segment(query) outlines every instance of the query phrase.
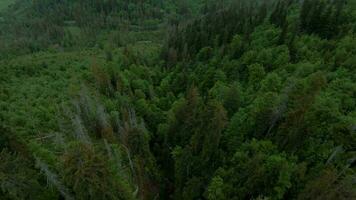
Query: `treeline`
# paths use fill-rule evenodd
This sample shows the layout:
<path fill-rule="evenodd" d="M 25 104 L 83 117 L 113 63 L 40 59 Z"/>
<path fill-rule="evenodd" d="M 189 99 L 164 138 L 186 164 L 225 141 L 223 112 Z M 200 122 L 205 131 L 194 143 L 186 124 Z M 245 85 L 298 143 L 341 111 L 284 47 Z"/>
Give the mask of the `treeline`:
<path fill-rule="evenodd" d="M 221 55 L 224 55 L 227 47 L 226 44 L 232 41 L 233 36 L 239 34 L 245 44 L 240 44 L 239 51 L 243 51 L 244 45 L 249 44 L 250 36 L 256 26 L 260 25 L 267 20 L 277 26 L 281 27 L 282 31 L 280 37 L 279 42 L 289 46 L 294 42 L 286 39 L 288 31 L 296 35 L 301 33 L 316 34 L 323 38 L 331 39 L 338 36 L 346 34 L 352 28 L 350 24 L 353 19 L 349 12 L 343 12 L 347 2 L 342 0 L 330 1 L 319 0 L 317 1 L 305 1 L 301 2 L 292 0 L 285 1 L 233 1 L 229 3 L 221 4 L 226 6 L 220 6 L 213 4 L 207 4 L 206 10 L 213 9 L 199 19 L 187 24 L 177 25 L 172 28 L 169 38 L 163 53 L 163 57 L 170 62 L 174 63 L 178 61 L 193 59 L 196 54 L 204 47 L 220 48 Z M 297 21 L 287 14 L 296 12 L 299 14 L 299 20 Z M 296 11 L 295 7 L 300 5 L 300 11 Z M 239 56 L 240 52 L 234 52 L 235 56 Z M 295 36 L 290 39 L 294 40 Z"/>
<path fill-rule="evenodd" d="M 123 40 L 129 31 L 143 30 L 158 30 L 166 23 L 170 20 L 181 20 L 186 16 L 191 16 L 193 12 L 190 8 L 192 1 L 174 1 L 152 0 L 148 1 L 134 0 L 127 1 L 119 0 L 63 0 L 59 1 L 47 0 L 37 0 L 35 1 L 17 1 L 8 9 L 4 11 L 0 25 L 1 29 L 0 33 L 2 57 L 18 54 L 22 54 L 34 52 L 49 48 L 60 49 L 69 49 L 78 48 L 78 46 L 87 47 L 92 47 L 98 44 L 99 37 L 107 36 L 109 32 L 115 38 L 112 40 Z"/>

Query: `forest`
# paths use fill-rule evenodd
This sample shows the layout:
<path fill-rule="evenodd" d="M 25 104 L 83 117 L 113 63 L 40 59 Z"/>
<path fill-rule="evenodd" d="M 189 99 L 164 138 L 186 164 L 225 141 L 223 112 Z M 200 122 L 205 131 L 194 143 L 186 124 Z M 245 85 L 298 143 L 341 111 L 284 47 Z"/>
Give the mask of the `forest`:
<path fill-rule="evenodd" d="M 0 0 L 0 200 L 6 200 L 356 200 L 356 0 Z"/>

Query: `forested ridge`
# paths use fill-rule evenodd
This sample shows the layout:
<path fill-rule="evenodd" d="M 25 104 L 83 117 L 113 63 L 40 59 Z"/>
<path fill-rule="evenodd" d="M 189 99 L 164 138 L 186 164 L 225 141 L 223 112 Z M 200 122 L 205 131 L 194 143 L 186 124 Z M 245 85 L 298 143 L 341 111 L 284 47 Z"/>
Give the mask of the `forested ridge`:
<path fill-rule="evenodd" d="M 2 0 L 0 4 L 0 200 L 46 200 L 50 199 L 87 200 L 135 199 L 214 200 L 247 199 L 348 200 L 356 198 L 356 0 L 107 0 Z"/>

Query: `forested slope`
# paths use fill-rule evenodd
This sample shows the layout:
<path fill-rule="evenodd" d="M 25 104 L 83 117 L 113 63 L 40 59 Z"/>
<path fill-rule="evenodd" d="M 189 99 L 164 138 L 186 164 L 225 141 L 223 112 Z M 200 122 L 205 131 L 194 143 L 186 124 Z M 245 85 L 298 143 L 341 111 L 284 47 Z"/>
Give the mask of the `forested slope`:
<path fill-rule="evenodd" d="M 356 199 L 356 31 L 355 0 L 303 0 L 280 0 L 169 1 L 153 0 L 147 1 L 37 0 L 33 1 L 17 1 L 1 11 L 0 34 L 0 199 L 185 199 L 223 200 L 228 199 L 346 199 Z"/>

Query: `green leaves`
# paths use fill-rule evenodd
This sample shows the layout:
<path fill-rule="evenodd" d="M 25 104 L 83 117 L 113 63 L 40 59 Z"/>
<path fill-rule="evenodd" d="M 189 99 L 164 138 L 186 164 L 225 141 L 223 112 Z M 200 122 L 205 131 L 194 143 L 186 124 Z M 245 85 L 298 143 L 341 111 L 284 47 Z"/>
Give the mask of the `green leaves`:
<path fill-rule="evenodd" d="M 178 1 L 70 0 L 53 1 L 40 0 L 19 2 L 10 9 L 17 11 L 0 16 L 0 58 L 10 57 L 0 61 L 0 147 L 4 149 L 0 154 L 0 199 L 7 199 L 148 199 L 207 200 L 244 199 L 354 199 L 356 109 L 355 34 L 351 27 L 355 17 L 348 11 L 353 8 L 342 1 L 308 0 L 302 1 L 225 1 L 203 2 L 192 0 Z M 15 56 L 26 52 L 27 56 Z"/>
<path fill-rule="evenodd" d="M 292 186 L 291 184 L 292 174 L 295 169 L 295 162 L 291 159 L 287 159 L 286 154 L 282 153 L 278 153 L 277 149 L 270 141 L 261 141 L 253 140 L 244 144 L 236 149 L 238 149 L 225 169 L 225 170 L 219 172 L 221 174 L 213 178 L 207 191 L 208 195 L 211 199 L 219 199 L 223 194 L 226 199 L 235 199 L 256 198 L 260 196 L 264 196 L 273 199 L 283 199 L 286 192 Z"/>
<path fill-rule="evenodd" d="M 105 157 L 86 144 L 77 143 L 70 147 L 66 153 L 62 157 L 63 164 L 62 169 L 64 183 L 71 188 L 77 199 L 123 199 L 134 199 L 132 196 L 132 192 L 127 186 L 126 182 L 113 174 L 110 170 L 107 162 L 105 162 Z"/>
<path fill-rule="evenodd" d="M 20 155 L 14 153 L 10 153 L 7 149 L 2 149 L 0 153 L 0 194 L 2 198 L 9 199 L 19 200 L 30 199 L 45 199 L 45 197 L 51 198 L 50 193 L 48 189 L 41 186 L 41 179 L 39 175 L 36 171 L 31 164 L 31 160 L 29 160 Z"/>
<path fill-rule="evenodd" d="M 226 198 L 226 196 L 223 189 L 224 185 L 223 179 L 219 176 L 213 178 L 212 179 L 206 192 L 206 196 L 208 200 L 225 200 Z"/>

